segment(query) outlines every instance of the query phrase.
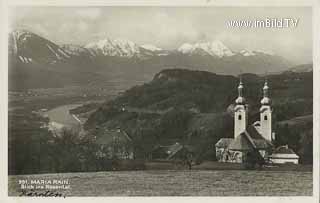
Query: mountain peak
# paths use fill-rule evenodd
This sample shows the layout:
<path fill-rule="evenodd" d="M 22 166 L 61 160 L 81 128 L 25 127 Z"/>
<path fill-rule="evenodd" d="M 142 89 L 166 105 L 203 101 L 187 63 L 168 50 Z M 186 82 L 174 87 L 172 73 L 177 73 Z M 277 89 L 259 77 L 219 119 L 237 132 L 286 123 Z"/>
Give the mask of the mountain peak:
<path fill-rule="evenodd" d="M 40 36 L 29 31 L 21 29 L 13 30 L 9 35 L 9 54 L 14 56 L 23 63 L 43 62 L 47 64 L 50 64 L 70 58 L 68 54 L 56 44 Z"/>
<path fill-rule="evenodd" d="M 162 51 L 162 49 L 152 44 L 146 44 L 139 46 L 142 47 L 144 49 L 151 51 Z"/>
<path fill-rule="evenodd" d="M 35 34 L 27 30 L 23 29 L 16 29 L 10 32 L 12 35 L 21 36 L 23 34 Z"/>
<path fill-rule="evenodd" d="M 215 40 L 211 42 L 199 42 L 194 44 L 186 43 L 185 43 L 178 48 L 178 51 L 184 54 L 192 54 L 196 53 L 200 50 L 203 54 L 203 52 L 209 55 L 214 56 L 221 57 L 219 58 L 226 56 L 231 56 L 235 54 L 226 46 L 220 41 L 219 40 Z"/>
<path fill-rule="evenodd" d="M 239 53 L 244 56 L 252 56 L 257 55 L 253 52 L 255 51 L 244 49 L 239 52 Z"/>
<path fill-rule="evenodd" d="M 97 52 L 101 52 L 103 55 L 112 56 L 131 57 L 139 53 L 139 46 L 133 42 L 129 40 L 125 39 L 113 39 L 107 38 L 102 40 L 95 42 L 90 43 L 85 46 L 85 48 L 96 50 Z"/>

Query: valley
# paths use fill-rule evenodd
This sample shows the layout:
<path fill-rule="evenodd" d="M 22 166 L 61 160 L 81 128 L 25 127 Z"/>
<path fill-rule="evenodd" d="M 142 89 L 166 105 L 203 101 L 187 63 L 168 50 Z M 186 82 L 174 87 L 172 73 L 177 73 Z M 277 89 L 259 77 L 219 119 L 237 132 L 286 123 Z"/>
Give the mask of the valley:
<path fill-rule="evenodd" d="M 19 197 L 19 201 L 27 197 L 59 197 L 63 198 L 88 197 L 95 199 L 102 197 L 117 198 L 125 201 L 124 197 L 179 198 L 194 201 L 196 196 L 207 200 L 232 198 L 236 200 L 254 197 L 260 200 L 272 200 L 315 199 L 317 168 L 314 145 L 315 131 L 319 128 L 314 125 L 314 98 L 316 75 L 313 62 L 316 57 L 313 47 L 315 41 L 314 30 L 314 5 L 307 6 L 271 5 L 266 7 L 244 5 L 234 6 L 207 1 L 203 4 L 151 5 L 141 2 L 136 5 L 124 3 L 108 5 L 92 4 L 44 5 L 9 3 L 6 10 L 8 25 L 6 31 L 7 60 L 3 60 L 7 74 L 8 102 L 6 143 L 7 199 Z"/>

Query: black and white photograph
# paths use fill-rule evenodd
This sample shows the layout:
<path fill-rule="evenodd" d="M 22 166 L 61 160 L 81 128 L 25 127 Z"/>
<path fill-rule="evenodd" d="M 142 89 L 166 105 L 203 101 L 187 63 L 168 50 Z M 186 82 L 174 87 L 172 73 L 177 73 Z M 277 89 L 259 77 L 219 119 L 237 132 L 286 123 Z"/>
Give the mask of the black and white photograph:
<path fill-rule="evenodd" d="M 8 197 L 117 197 L 140 196 L 174 197 L 195 196 L 217 197 L 254 196 L 281 197 L 314 196 L 314 164 L 319 158 L 314 156 L 314 109 L 314 104 L 313 43 L 313 7 L 197 6 L 27 6 L 21 5 L 8 7 L 8 110 L 8 149 Z"/>

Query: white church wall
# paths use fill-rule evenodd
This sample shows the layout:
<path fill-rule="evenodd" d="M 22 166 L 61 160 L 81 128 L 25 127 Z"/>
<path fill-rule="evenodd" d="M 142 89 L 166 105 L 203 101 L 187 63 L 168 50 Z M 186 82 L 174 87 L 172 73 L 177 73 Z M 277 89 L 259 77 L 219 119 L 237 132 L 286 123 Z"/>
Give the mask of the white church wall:
<path fill-rule="evenodd" d="M 269 106 L 262 106 L 260 112 L 260 130 L 261 134 L 266 140 L 271 141 L 272 141 L 272 114 L 271 107 Z"/>
<path fill-rule="evenodd" d="M 247 116 L 246 109 L 244 105 L 237 105 L 236 109 L 235 107 L 234 125 L 234 138 L 244 131 L 246 129 L 247 125 Z"/>

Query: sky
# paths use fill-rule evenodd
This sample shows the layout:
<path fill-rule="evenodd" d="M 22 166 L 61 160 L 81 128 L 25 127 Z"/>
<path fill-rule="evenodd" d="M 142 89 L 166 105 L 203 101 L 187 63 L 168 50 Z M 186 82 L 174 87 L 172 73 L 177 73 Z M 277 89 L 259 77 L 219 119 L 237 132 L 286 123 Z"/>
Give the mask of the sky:
<path fill-rule="evenodd" d="M 237 51 L 242 49 L 259 50 L 280 55 L 297 64 L 312 63 L 312 9 L 308 7 L 198 7 L 79 7 L 37 7 L 11 7 L 9 11 L 9 30 L 20 29 L 26 29 L 59 44 L 73 44 L 84 45 L 90 42 L 96 41 L 107 38 L 116 39 L 116 38 L 127 39 L 141 45 L 146 44 L 152 44 L 165 49 L 172 49 L 177 48 L 186 42 L 191 43 L 219 40 L 232 50 Z M 298 23 L 296 27 L 284 28 L 242 28 L 228 27 L 227 22 L 231 20 L 263 20 L 267 18 L 272 19 L 290 18 L 298 19 Z"/>

